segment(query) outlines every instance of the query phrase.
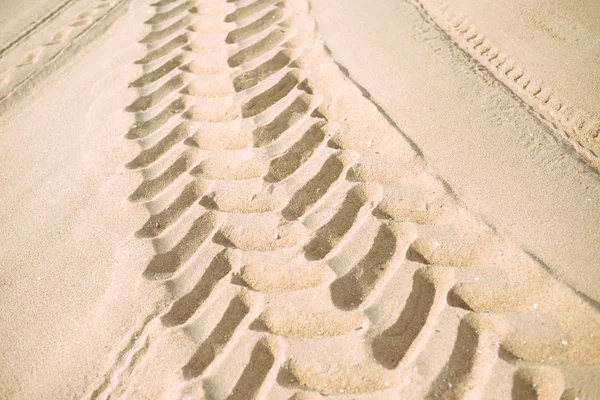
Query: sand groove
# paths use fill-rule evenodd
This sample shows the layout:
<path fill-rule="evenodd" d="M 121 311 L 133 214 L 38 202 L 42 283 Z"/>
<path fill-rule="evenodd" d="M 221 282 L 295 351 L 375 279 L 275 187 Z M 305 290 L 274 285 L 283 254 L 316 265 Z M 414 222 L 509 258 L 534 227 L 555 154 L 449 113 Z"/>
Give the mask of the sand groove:
<path fill-rule="evenodd" d="M 170 382 L 169 393 L 210 398 L 302 398 L 301 391 L 351 397 L 356 394 L 454 398 L 486 398 L 486 384 L 494 374 L 519 394 L 535 383 L 539 394 L 562 395 L 563 390 L 585 390 L 562 375 L 571 366 L 597 367 L 600 360 L 600 313 L 559 283 L 519 249 L 501 239 L 460 204 L 425 167 L 422 159 L 336 66 L 320 46 L 304 1 L 256 0 L 193 2 L 164 0 L 154 5 L 157 13 L 147 21 L 156 28 L 141 41 L 150 46 L 140 63 L 153 64 L 132 84 L 141 94 L 130 108 L 138 121 L 125 137 L 140 142 L 141 152 L 127 167 L 138 170 L 144 178 L 130 200 L 144 202 L 150 215 L 137 237 L 152 239 L 157 253 L 147 266 L 145 277 L 171 289 L 154 336 L 185 332 L 194 351 L 173 351 L 176 361 L 161 369 Z M 429 344 L 449 315 L 458 315 L 451 325 L 458 334 L 437 367 L 419 372 L 416 366 L 433 356 Z M 150 341 L 145 355 L 172 351 Z M 143 369 L 131 367 L 131 384 L 143 376 Z M 235 383 L 219 379 L 224 373 L 235 378 Z M 595 331 L 580 331 L 579 326 L 596 327 Z M 545 329 L 531 329 L 543 319 Z M 387 300 L 391 292 L 397 297 L 395 303 Z"/>

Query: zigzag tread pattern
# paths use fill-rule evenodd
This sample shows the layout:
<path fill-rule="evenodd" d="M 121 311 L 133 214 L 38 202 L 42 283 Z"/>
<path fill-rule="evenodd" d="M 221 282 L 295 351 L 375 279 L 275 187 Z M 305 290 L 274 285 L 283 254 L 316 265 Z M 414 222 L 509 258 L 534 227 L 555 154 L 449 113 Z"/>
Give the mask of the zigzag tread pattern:
<path fill-rule="evenodd" d="M 524 65 L 488 38 L 463 15 L 454 11 L 451 4 L 444 1 L 432 0 L 415 0 L 416 4 L 429 15 L 434 22 L 452 38 L 455 43 L 489 71 L 554 126 L 566 140 L 596 168 L 600 168 L 600 144 L 598 140 L 600 133 L 600 123 L 593 112 L 571 104 L 550 85 L 530 73 Z"/>
<path fill-rule="evenodd" d="M 594 389 L 568 378 L 571 367 L 593 374 L 600 373 L 600 313 L 560 283 L 514 245 L 500 238 L 455 199 L 410 145 L 345 76 L 323 48 L 305 0 L 258 0 L 220 1 L 162 0 L 152 5 L 151 32 L 141 41 L 149 51 L 139 62 L 145 73 L 133 83 L 140 97 L 128 108 L 137 118 L 126 138 L 139 142 L 141 153 L 127 165 L 144 179 L 130 199 L 145 205 L 151 217 L 137 233 L 140 240 L 151 240 L 156 251 L 143 276 L 171 293 L 141 325 L 99 384 L 91 389 L 88 398 L 310 399 L 321 398 L 490 398 L 490 394 L 550 399 L 571 398 Z"/>

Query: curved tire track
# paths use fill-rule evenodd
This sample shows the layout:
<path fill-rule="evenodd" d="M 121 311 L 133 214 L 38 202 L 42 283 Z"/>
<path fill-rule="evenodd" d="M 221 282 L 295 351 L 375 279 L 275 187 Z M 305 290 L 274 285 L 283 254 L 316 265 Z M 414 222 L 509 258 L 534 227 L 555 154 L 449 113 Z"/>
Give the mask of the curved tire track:
<path fill-rule="evenodd" d="M 150 218 L 137 234 L 142 240 L 151 240 L 157 252 L 144 275 L 173 292 L 150 329 L 147 350 L 129 366 L 131 381 L 121 381 L 121 393 L 135 393 L 134 380 L 143 373 L 146 355 L 172 351 L 152 339 L 182 333 L 188 337 L 192 352 L 173 351 L 176 361 L 166 366 L 170 384 L 164 393 L 212 398 L 311 398 L 321 395 L 428 396 L 447 398 L 484 398 L 495 389 L 485 385 L 493 374 L 520 393 L 533 383 L 537 394 L 553 398 L 579 390 L 561 377 L 572 365 L 597 372 L 600 359 L 600 313 L 555 280 L 517 247 L 504 241 L 465 209 L 425 166 L 423 160 L 337 67 L 320 43 L 305 0 L 161 1 L 154 5 L 156 14 L 147 21 L 153 31 L 142 40 L 149 52 L 141 61 L 145 73 L 133 84 L 141 95 L 130 107 L 137 121 L 126 137 L 139 142 L 142 152 L 128 166 L 139 171 L 144 180 L 130 198 L 147 206 Z M 416 367 L 435 352 L 429 345 L 441 322 L 456 313 L 446 360 L 421 374 Z M 394 304 L 385 297 L 399 286 L 406 289 Z M 104 386 L 91 397 L 109 398 L 112 388 Z"/>

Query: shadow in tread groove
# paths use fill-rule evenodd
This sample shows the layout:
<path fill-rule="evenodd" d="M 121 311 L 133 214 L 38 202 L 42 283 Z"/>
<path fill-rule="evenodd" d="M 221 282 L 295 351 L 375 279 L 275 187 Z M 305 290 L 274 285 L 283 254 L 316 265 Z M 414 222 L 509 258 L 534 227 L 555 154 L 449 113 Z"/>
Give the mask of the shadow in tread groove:
<path fill-rule="evenodd" d="M 233 79 L 233 83 L 235 91 L 238 92 L 245 90 L 254 86 L 285 67 L 295 58 L 292 49 L 287 49 L 278 52 L 275 56 L 249 71 L 244 72 Z"/>
<path fill-rule="evenodd" d="M 317 230 L 314 237 L 305 247 L 305 251 L 308 257 L 314 259 L 322 259 L 336 247 L 359 219 L 361 211 L 365 212 L 365 209 L 371 204 L 376 204 L 381 196 L 380 189 L 381 188 L 367 184 L 359 184 L 350 190 L 340 208 L 328 222 Z"/>
<path fill-rule="evenodd" d="M 252 352 L 248 364 L 236 384 L 231 393 L 227 398 L 229 400 L 243 400 L 251 398 L 257 398 L 260 391 L 269 389 L 268 375 L 276 366 L 277 359 L 280 358 L 279 354 L 280 350 L 278 344 L 270 343 L 267 339 L 262 339 L 257 343 Z"/>
<path fill-rule="evenodd" d="M 165 253 L 157 254 L 151 261 L 144 272 L 145 277 L 153 280 L 170 278 L 198 249 L 209 237 L 214 230 L 218 225 L 218 216 L 211 211 L 205 213 L 196 220 L 188 232 L 173 249 Z"/>
<path fill-rule="evenodd" d="M 251 310 L 244 300 L 239 297 L 235 297 L 230 303 L 228 307 L 225 311 L 221 319 L 206 340 L 202 343 L 198 349 L 183 368 L 182 370 L 184 378 L 188 380 L 200 376 L 204 371 L 216 358 L 226 345 L 233 334 L 244 318 Z"/>
<path fill-rule="evenodd" d="M 237 262 L 231 260 L 232 256 L 229 250 L 223 250 L 214 258 L 198 282 L 191 291 L 182 297 L 174 303 L 168 313 L 161 318 L 164 325 L 169 326 L 175 326 L 185 323 L 211 294 L 220 281 L 226 277 L 234 268 L 231 264 Z"/>
<path fill-rule="evenodd" d="M 177 198 L 166 208 L 160 212 L 152 215 L 144 225 L 136 234 L 140 238 L 152 238 L 160 235 L 163 231 L 169 227 L 195 203 L 199 199 L 206 189 L 206 185 L 201 181 L 193 181 L 188 184 Z"/>
<path fill-rule="evenodd" d="M 263 147 L 273 142 L 280 137 L 283 133 L 301 120 L 305 118 L 307 113 L 313 108 L 317 107 L 322 99 L 316 96 L 312 96 L 307 93 L 301 93 L 292 103 L 268 124 L 257 128 L 252 133 L 255 147 Z"/>
<path fill-rule="evenodd" d="M 333 282 L 330 287 L 333 302 L 339 309 L 350 310 L 358 308 L 374 289 L 377 284 L 385 275 L 389 275 L 392 269 L 402 262 L 409 244 L 416 234 L 414 227 L 408 225 L 391 225 L 383 223 L 380 227 L 378 232 L 367 255 L 347 274 Z"/>
<path fill-rule="evenodd" d="M 340 178 L 345 166 L 345 162 L 349 158 L 343 153 L 336 153 L 327 159 L 325 163 L 314 177 L 313 177 L 300 189 L 295 193 L 286 208 L 282 211 L 282 215 L 288 220 L 295 220 L 301 217 L 325 195 L 330 187 Z"/>

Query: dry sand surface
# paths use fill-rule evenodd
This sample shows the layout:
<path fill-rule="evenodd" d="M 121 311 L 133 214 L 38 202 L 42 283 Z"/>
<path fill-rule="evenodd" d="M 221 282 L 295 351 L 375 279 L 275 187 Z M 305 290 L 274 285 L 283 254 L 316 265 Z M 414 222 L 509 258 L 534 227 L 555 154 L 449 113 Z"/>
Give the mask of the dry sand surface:
<path fill-rule="evenodd" d="M 118 0 L 7 2 L 0 3 L 0 185 L 2 200 L 0 211 L 0 399 L 423 399 L 600 399 L 600 188 L 598 150 L 599 6 L 593 1 L 562 1 L 550 11 L 540 2 L 492 1 L 476 8 L 473 1 L 397 0 L 366 1 L 300 0 Z"/>

